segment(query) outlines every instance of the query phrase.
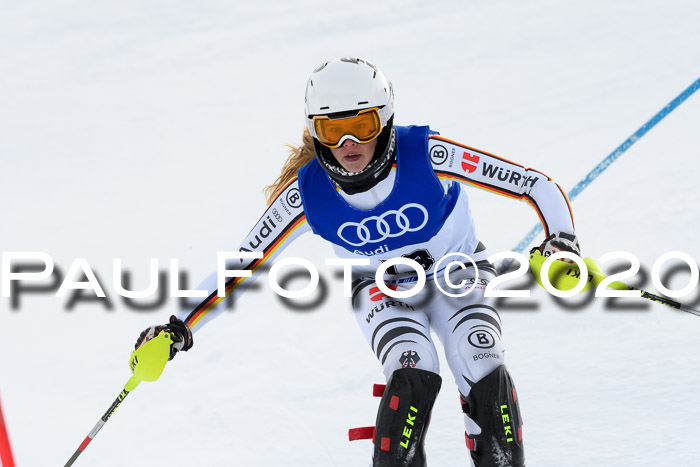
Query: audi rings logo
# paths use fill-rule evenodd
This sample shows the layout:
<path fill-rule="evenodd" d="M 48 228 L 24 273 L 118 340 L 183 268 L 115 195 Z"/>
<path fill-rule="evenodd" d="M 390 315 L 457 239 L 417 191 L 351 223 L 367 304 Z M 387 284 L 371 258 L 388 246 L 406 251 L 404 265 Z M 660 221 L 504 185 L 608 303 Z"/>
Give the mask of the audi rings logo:
<path fill-rule="evenodd" d="M 350 245 L 357 247 L 372 243 L 378 243 L 390 238 L 398 237 L 408 232 L 414 232 L 420 230 L 428 223 L 428 212 L 421 204 L 409 203 L 396 210 L 385 211 L 381 216 L 371 216 L 364 219 L 359 223 L 355 222 L 347 222 L 341 225 L 337 232 L 338 237 Z"/>

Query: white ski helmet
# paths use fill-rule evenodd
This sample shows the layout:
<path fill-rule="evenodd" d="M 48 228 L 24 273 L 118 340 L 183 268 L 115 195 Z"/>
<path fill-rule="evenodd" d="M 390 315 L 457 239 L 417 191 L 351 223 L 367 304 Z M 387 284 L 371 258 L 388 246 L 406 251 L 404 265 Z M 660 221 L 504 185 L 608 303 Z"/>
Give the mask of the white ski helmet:
<path fill-rule="evenodd" d="M 387 176 L 390 170 L 394 156 L 395 141 L 393 127 L 394 99 L 392 86 L 378 67 L 366 59 L 351 57 L 341 57 L 324 63 L 315 69 L 307 82 L 305 100 L 305 114 L 307 127 L 314 140 L 314 147 L 317 160 L 333 180 L 348 193 L 365 191 Z M 362 144 L 375 138 L 379 138 L 373 159 L 362 171 L 354 173 L 346 171 L 333 157 L 329 148 L 341 146 L 348 138 Z M 322 123 L 331 120 L 336 122 L 343 119 L 356 117 L 361 114 L 375 124 L 375 131 L 364 135 L 358 135 L 349 131 L 332 140 L 324 137 Z"/>

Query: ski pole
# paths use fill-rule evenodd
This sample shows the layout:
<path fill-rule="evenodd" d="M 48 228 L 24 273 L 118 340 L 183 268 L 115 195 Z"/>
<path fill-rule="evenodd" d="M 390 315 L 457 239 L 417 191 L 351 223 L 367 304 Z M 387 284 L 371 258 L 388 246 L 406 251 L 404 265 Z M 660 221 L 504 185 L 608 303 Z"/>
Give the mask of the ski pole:
<path fill-rule="evenodd" d="M 698 310 L 669 298 L 654 294 L 644 290 L 629 286 L 623 282 L 619 281 L 615 281 L 608 284 L 608 287 L 618 290 L 636 290 L 640 292 L 640 297 L 652 301 L 698 316 L 700 316 L 700 310 Z M 593 275 L 596 285 L 603 281 L 608 276 L 604 275 L 595 261 L 589 258 L 585 258 L 591 261 L 586 261 L 586 264 L 592 263 L 595 267 L 589 267 L 589 275 Z"/>
<path fill-rule="evenodd" d="M 160 376 L 169 358 L 172 340 L 168 331 L 160 331 L 157 335 L 144 343 L 131 353 L 130 362 L 130 367 L 133 375 L 126 384 L 119 395 L 83 441 L 73 455 L 64 466 L 70 467 L 102 428 L 129 393 L 133 391 L 142 381 L 156 381 Z"/>
<path fill-rule="evenodd" d="M 135 389 L 139 385 L 140 381 L 133 376 L 132 376 L 126 384 L 124 388 L 109 408 L 86 437 L 72 456 L 65 465 L 65 467 L 70 467 L 102 428 L 129 393 Z"/>
<path fill-rule="evenodd" d="M 14 467 L 14 463 L 11 448 L 9 442 L 9 438 L 5 424 L 2 411 L 2 407 L 0 405 L 0 464 L 4 467 Z"/>
<path fill-rule="evenodd" d="M 578 283 L 580 279 L 580 271 L 577 265 L 560 261 L 554 261 L 550 267 L 548 277 L 552 285 L 560 290 L 569 290 L 574 288 Z M 666 297 L 654 294 L 644 290 L 629 286 L 621 281 L 614 281 L 607 285 L 612 289 L 621 290 L 636 290 L 640 292 L 640 297 L 652 301 L 663 304 L 681 311 L 700 316 L 700 310 L 691 307 Z M 587 266 L 588 274 L 585 287 L 580 291 L 582 292 L 598 286 L 607 277 L 601 270 L 597 263 L 590 256 L 582 259 Z M 536 281 L 542 286 L 541 274 L 542 266 L 546 258 L 542 256 L 540 252 L 536 250 L 530 254 L 530 260 L 531 272 Z"/>
<path fill-rule="evenodd" d="M 649 293 L 649 292 L 631 287 L 627 287 L 627 290 L 640 290 L 642 298 L 666 305 L 679 310 L 698 316 L 700 316 L 700 310 L 695 309 L 691 307 L 665 297 Z"/>
<path fill-rule="evenodd" d="M 649 131 L 688 98 L 700 88 L 700 78 L 698 78 L 688 87 L 639 128 L 636 132 L 629 137 L 599 163 L 581 180 L 568 192 L 569 201 L 572 201 L 618 158 Z M 543 229 L 542 224 L 539 223 L 534 226 L 516 246 L 513 251 L 520 253 L 524 251 L 527 247 Z M 495 267 L 500 275 L 507 270 L 514 261 L 512 258 L 507 258 Z"/>

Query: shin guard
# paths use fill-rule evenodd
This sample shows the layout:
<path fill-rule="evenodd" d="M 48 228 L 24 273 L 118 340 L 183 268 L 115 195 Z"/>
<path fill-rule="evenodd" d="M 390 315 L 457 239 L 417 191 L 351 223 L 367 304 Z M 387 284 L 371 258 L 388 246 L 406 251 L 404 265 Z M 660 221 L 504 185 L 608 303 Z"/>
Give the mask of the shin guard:
<path fill-rule="evenodd" d="M 373 467 L 426 467 L 426 458 L 424 448 L 424 440 L 433 406 L 441 385 L 441 378 L 438 374 L 424 370 L 408 368 L 396 370 L 390 377 L 380 403 L 375 429 Z"/>
<path fill-rule="evenodd" d="M 467 434 L 467 444 L 471 452 L 472 459 L 476 467 L 525 467 L 525 462 L 522 435 L 522 421 L 517 400 L 517 396 L 513 382 L 505 366 L 501 364 L 497 369 L 473 385 L 468 396 L 462 399 L 462 411 L 479 426 L 482 431 L 477 435 Z"/>

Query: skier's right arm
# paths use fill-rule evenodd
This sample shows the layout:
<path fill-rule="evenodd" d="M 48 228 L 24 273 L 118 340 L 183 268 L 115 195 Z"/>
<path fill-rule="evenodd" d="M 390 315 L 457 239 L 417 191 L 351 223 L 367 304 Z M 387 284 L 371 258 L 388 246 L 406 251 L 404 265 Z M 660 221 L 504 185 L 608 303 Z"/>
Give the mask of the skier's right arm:
<path fill-rule="evenodd" d="M 260 254 L 261 258 L 247 259 L 233 259 L 226 262 L 226 270 L 248 270 L 252 272 L 251 277 L 227 277 L 224 297 L 219 297 L 218 288 L 217 273 L 212 273 L 198 286 L 196 290 L 206 290 L 207 296 L 197 306 L 180 309 L 171 319 L 169 324 L 172 328 L 172 323 L 182 323 L 192 334 L 224 311 L 224 306 L 216 306 L 228 298 L 234 301 L 245 291 L 260 274 L 262 265 L 269 263 L 289 244 L 297 237 L 310 229 L 303 210 L 297 179 L 295 178 L 278 193 L 263 215 L 239 247 L 238 252 L 255 252 Z M 139 338 L 136 347 L 148 340 L 149 333 L 144 332 Z M 170 352 L 173 357 L 178 350 L 187 350 L 192 344 L 190 335 L 189 345 L 180 345 L 181 349 Z M 163 328 L 168 325 L 154 327 Z"/>
<path fill-rule="evenodd" d="M 207 297 L 193 308 L 182 309 L 175 315 L 180 319 L 194 332 L 198 331 L 202 326 L 223 312 L 225 308 L 218 305 L 228 297 L 232 300 L 236 300 L 252 283 L 260 274 L 262 265 L 270 263 L 289 244 L 297 237 L 309 229 L 303 209 L 296 177 L 279 193 L 239 247 L 239 252 L 256 252 L 261 254 L 262 258 L 250 259 L 236 259 L 227 261 L 226 270 L 238 269 L 252 271 L 252 277 L 231 277 L 226 280 L 225 297 L 219 297 L 217 286 L 217 273 L 211 274 L 197 289 L 207 290 Z"/>

